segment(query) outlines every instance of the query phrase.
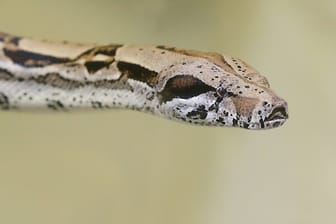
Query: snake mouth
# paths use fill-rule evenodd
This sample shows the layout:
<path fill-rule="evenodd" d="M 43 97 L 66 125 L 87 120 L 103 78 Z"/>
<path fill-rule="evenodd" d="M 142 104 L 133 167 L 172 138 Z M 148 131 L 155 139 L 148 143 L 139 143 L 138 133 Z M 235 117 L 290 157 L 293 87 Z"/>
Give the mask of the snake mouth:
<path fill-rule="evenodd" d="M 264 120 L 262 119 L 259 120 L 259 124 L 261 129 L 268 129 L 278 127 L 282 125 L 285 122 L 288 117 L 288 115 L 286 107 L 282 105 L 278 106 L 276 106 L 272 111 L 269 116 L 267 116 Z"/>
<path fill-rule="evenodd" d="M 275 107 L 268 117 L 265 118 L 265 122 L 268 122 L 280 120 L 284 120 L 288 118 L 288 114 L 285 107 L 283 106 L 279 106 Z"/>

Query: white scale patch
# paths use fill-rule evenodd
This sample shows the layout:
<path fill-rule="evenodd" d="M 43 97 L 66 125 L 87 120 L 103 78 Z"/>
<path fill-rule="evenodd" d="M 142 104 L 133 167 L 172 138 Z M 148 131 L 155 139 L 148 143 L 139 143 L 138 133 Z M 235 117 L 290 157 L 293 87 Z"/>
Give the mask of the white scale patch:
<path fill-rule="evenodd" d="M 148 100 L 145 96 L 149 96 L 152 91 L 148 86 L 137 81 L 129 80 L 129 82 L 134 89 L 134 93 L 126 89 L 111 89 L 97 88 L 89 86 L 78 88 L 69 91 L 49 86 L 36 83 L 33 81 L 21 82 L 0 80 L 0 92 L 4 93 L 8 98 L 11 108 L 22 110 L 47 109 L 51 105 L 57 106 L 57 101 L 61 106 L 57 108 L 58 110 L 85 109 L 92 108 L 96 109 L 118 107 L 126 108 L 128 107 L 139 110 L 153 110 L 154 106 L 158 103 L 157 99 Z"/>

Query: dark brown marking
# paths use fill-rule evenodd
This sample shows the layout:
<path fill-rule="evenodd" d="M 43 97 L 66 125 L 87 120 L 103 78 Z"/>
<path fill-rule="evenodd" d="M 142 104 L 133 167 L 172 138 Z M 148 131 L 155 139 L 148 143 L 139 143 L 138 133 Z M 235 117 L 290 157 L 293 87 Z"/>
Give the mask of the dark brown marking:
<path fill-rule="evenodd" d="M 265 117 L 265 121 L 270 121 L 280 119 L 287 119 L 288 117 L 288 113 L 287 115 L 286 108 L 283 106 L 277 106 L 279 107 L 275 107 L 270 115 L 266 118 Z"/>
<path fill-rule="evenodd" d="M 77 88 L 84 86 L 84 84 L 78 81 L 71 80 L 64 78 L 58 74 L 56 73 L 51 73 L 44 75 L 36 77 L 37 78 L 33 77 L 29 79 L 32 80 L 40 84 L 46 84 L 56 88 L 65 89 L 69 90 Z"/>
<path fill-rule="evenodd" d="M 217 97 L 216 101 L 208 108 L 210 110 L 208 111 L 213 111 L 213 110 L 217 113 L 219 109 L 219 106 L 224 97 L 222 96 L 218 96 L 216 92 L 215 97 Z"/>
<path fill-rule="evenodd" d="M 104 68 L 106 68 L 114 61 L 86 61 L 84 65 L 89 73 L 89 74 L 93 74 L 100 70 Z"/>
<path fill-rule="evenodd" d="M 113 58 L 115 56 L 117 49 L 124 45 L 111 44 L 111 45 L 102 46 L 98 46 L 90 49 L 84 52 L 78 56 L 75 60 L 77 60 L 83 58 L 85 59 L 90 60 L 95 56 L 100 54 L 108 56 Z"/>
<path fill-rule="evenodd" d="M 13 78 L 14 77 L 13 74 L 12 74 L 8 71 L 5 69 L 0 68 L 0 79 L 3 80 L 8 80 Z"/>
<path fill-rule="evenodd" d="M 64 58 L 60 58 L 42 54 L 40 54 L 28 51 L 20 50 L 12 50 L 5 48 L 3 50 L 5 55 L 11 59 L 14 63 L 22 66 L 31 68 L 32 67 L 41 67 L 53 64 L 65 63 L 70 61 L 70 59 Z"/>
<path fill-rule="evenodd" d="M 143 82 L 152 87 L 153 86 L 157 83 L 158 79 L 158 73 L 154 71 L 150 70 L 139 65 L 120 61 L 117 65 L 118 69 L 129 78 L 139 81 Z"/>
<path fill-rule="evenodd" d="M 9 99 L 8 99 L 7 95 L 3 94 L 5 93 L 0 92 L 0 109 L 4 110 L 8 110 L 10 107 Z"/>
<path fill-rule="evenodd" d="M 91 85 L 98 88 L 113 89 L 126 89 L 132 92 L 134 91 L 133 87 L 127 82 L 127 77 L 121 77 L 120 79 L 116 80 L 101 80 L 93 82 L 87 82 L 86 85 Z"/>
<path fill-rule="evenodd" d="M 123 45 L 109 45 L 101 47 L 100 47 L 96 50 L 95 55 L 101 54 L 109 56 L 115 56 L 117 49 L 121 47 Z"/>
<path fill-rule="evenodd" d="M 225 125 L 225 122 L 223 117 L 218 117 L 216 120 L 216 121 L 221 123 Z"/>
<path fill-rule="evenodd" d="M 12 45 L 18 46 L 20 41 L 22 38 L 17 36 L 13 36 L 5 33 L 1 33 L 0 31 L 0 40 L 1 42 L 5 42 L 9 44 L 14 44 Z"/>
<path fill-rule="evenodd" d="M 12 36 L 9 41 L 11 43 L 15 45 L 16 46 L 18 46 L 20 41 L 21 41 L 22 38 L 14 36 Z"/>
<path fill-rule="evenodd" d="M 207 117 L 208 111 L 206 110 L 204 105 L 202 105 L 200 106 L 194 110 L 193 110 L 185 115 L 189 118 L 194 119 L 200 119 L 204 120 Z"/>
<path fill-rule="evenodd" d="M 65 108 L 62 102 L 61 102 L 57 100 L 53 100 L 49 102 L 48 102 L 47 106 L 49 109 L 56 110 L 64 110 Z"/>
<path fill-rule="evenodd" d="M 168 80 L 163 90 L 162 90 L 160 94 L 161 96 L 161 100 L 164 102 L 171 100 L 174 98 L 178 98 L 187 99 L 201 94 L 210 91 L 215 91 L 215 88 L 212 87 L 206 84 L 200 80 L 190 75 L 177 75 Z"/>
<path fill-rule="evenodd" d="M 127 82 L 127 77 L 122 77 L 117 80 L 101 80 L 95 81 L 89 82 L 91 81 L 82 82 L 65 78 L 60 75 L 61 74 L 55 73 L 51 73 L 47 74 L 34 77 L 28 77 L 26 80 L 38 83 L 39 84 L 48 85 L 56 88 L 68 90 L 72 90 L 78 88 L 86 86 L 93 86 L 97 88 L 114 89 L 125 89 L 133 91 L 133 88 Z M 24 78 L 18 77 L 10 76 L 11 74 L 0 71 L 0 80 L 16 81 L 25 80 Z M 27 93 L 23 94 L 27 96 Z"/>
<path fill-rule="evenodd" d="M 162 45 L 157 46 L 158 49 L 165 50 L 169 51 L 176 52 L 176 48 L 175 47 L 171 47 Z"/>
<path fill-rule="evenodd" d="M 265 128 L 265 124 L 262 118 L 261 120 L 260 118 L 259 123 L 260 121 L 260 126 L 261 128 Z"/>
<path fill-rule="evenodd" d="M 146 99 L 150 101 L 152 101 L 154 99 L 155 95 L 155 94 L 152 90 L 150 93 L 149 91 L 146 95 Z"/>
<path fill-rule="evenodd" d="M 233 119 L 233 121 L 231 122 L 233 122 L 232 126 L 234 127 L 238 126 L 238 120 L 237 119 Z"/>
<path fill-rule="evenodd" d="M 234 92 L 229 91 L 225 88 L 222 86 L 221 86 L 217 88 L 216 93 L 216 94 L 222 98 L 229 97 L 235 97 L 238 95 L 233 93 Z"/>
<path fill-rule="evenodd" d="M 32 78 L 32 80 L 37 82 L 38 83 L 42 84 L 46 84 L 57 88 L 70 90 L 78 88 L 85 86 L 89 86 L 91 85 L 98 88 L 113 89 L 127 89 L 133 91 L 132 87 L 128 84 L 126 79 L 122 78 L 118 80 L 100 80 L 92 82 L 86 81 L 88 82 L 83 82 L 71 80 L 65 78 L 56 73 L 50 73 L 50 74 L 39 76 L 36 78 Z"/>
<path fill-rule="evenodd" d="M 101 102 L 97 101 L 93 101 L 91 102 L 92 108 L 97 109 L 102 109 L 103 108 L 103 104 Z"/>

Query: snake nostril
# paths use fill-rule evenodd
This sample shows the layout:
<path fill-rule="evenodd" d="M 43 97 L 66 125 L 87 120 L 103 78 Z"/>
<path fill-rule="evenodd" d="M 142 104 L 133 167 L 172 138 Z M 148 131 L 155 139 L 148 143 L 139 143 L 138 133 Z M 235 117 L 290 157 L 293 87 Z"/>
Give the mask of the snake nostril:
<path fill-rule="evenodd" d="M 286 112 L 286 107 L 282 106 L 278 106 L 274 108 L 270 114 L 265 120 L 266 121 L 270 121 L 280 119 L 287 119 L 288 117 L 287 110 Z"/>

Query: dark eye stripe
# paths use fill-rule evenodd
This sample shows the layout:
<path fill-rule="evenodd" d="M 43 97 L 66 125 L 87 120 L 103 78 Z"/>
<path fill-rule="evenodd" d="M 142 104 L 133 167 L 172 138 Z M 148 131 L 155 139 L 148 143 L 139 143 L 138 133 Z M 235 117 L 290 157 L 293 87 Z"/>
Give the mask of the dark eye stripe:
<path fill-rule="evenodd" d="M 173 99 L 174 98 L 179 98 L 186 99 L 194 97 L 203 93 L 211 91 L 215 91 L 215 88 L 212 87 L 206 84 L 200 80 L 190 75 L 178 75 L 168 80 L 164 88 L 160 94 L 161 94 L 161 98 L 163 102 L 165 102 Z"/>

